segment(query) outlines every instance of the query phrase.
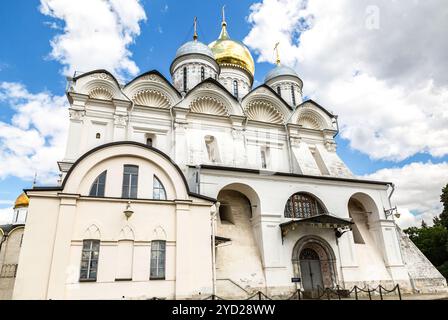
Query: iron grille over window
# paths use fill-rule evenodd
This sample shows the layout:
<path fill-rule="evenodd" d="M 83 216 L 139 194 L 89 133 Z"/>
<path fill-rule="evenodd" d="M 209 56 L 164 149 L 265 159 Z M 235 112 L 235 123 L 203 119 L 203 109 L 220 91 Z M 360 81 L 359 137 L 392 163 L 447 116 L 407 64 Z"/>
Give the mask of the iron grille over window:
<path fill-rule="evenodd" d="M 150 279 L 165 279 L 165 269 L 166 247 L 166 242 L 161 240 L 156 240 L 151 242 L 151 258 L 150 275 Z"/>
<path fill-rule="evenodd" d="M 80 281 L 96 281 L 97 277 L 98 261 L 99 256 L 100 240 L 84 240 L 83 245 L 81 261 L 80 277 Z"/>
<path fill-rule="evenodd" d="M 102 197 L 104 197 L 105 191 L 105 187 L 107 171 L 104 171 L 96 178 L 90 190 L 89 196 Z"/>
<path fill-rule="evenodd" d="M 153 178 L 153 199 L 167 200 L 166 199 L 166 193 L 165 189 L 163 185 L 160 181 L 155 175 Z"/>
<path fill-rule="evenodd" d="M 4 264 L 1 266 L 0 277 L 1 278 L 14 278 L 16 277 L 17 267 L 19 265 L 15 264 Z"/>
<path fill-rule="evenodd" d="M 138 166 L 130 165 L 124 165 L 123 179 L 122 192 L 122 197 L 130 199 L 131 198 L 137 198 L 138 178 Z"/>
<path fill-rule="evenodd" d="M 301 251 L 299 259 L 302 260 L 319 260 L 319 257 L 315 250 L 308 248 L 303 249 L 302 252 Z"/>
<path fill-rule="evenodd" d="M 202 82 L 205 78 L 205 71 L 204 67 L 201 67 L 201 80 Z"/>
<path fill-rule="evenodd" d="M 310 195 L 301 193 L 297 193 L 290 197 L 287 202 L 285 208 L 285 218 L 307 218 L 325 213 L 322 207 L 316 199 Z"/>

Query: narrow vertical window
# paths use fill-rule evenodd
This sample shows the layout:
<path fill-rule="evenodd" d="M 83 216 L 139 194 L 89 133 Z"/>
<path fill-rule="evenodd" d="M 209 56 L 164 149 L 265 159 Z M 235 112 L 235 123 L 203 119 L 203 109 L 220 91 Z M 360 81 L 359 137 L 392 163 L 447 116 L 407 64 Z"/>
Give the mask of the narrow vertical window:
<path fill-rule="evenodd" d="M 279 85 L 277 88 L 277 93 L 281 98 L 281 88 Z"/>
<path fill-rule="evenodd" d="M 296 104 L 295 94 L 294 85 L 291 85 L 291 93 L 292 103 L 294 107 Z"/>
<path fill-rule="evenodd" d="M 146 145 L 150 147 L 154 146 L 153 145 L 153 141 L 152 138 L 147 138 L 146 141 Z"/>
<path fill-rule="evenodd" d="M 163 185 L 160 181 L 155 175 L 153 178 L 153 199 L 166 200 L 166 193 L 165 189 Z"/>
<path fill-rule="evenodd" d="M 105 193 L 105 186 L 106 180 L 107 170 L 103 172 L 95 179 L 95 180 L 91 187 L 89 194 L 89 196 L 102 197 L 104 197 Z"/>
<path fill-rule="evenodd" d="M 269 151 L 270 153 L 269 147 L 261 147 L 260 152 L 261 162 L 261 166 L 263 169 L 267 169 L 269 166 Z"/>
<path fill-rule="evenodd" d="M 151 242 L 151 251 L 150 274 L 150 279 L 165 279 L 165 271 L 166 249 L 166 242 L 161 240 L 156 240 Z"/>
<path fill-rule="evenodd" d="M 205 78 L 205 71 L 204 67 L 201 67 L 201 80 L 202 82 Z"/>
<path fill-rule="evenodd" d="M 238 82 L 239 81 L 235 80 L 233 82 L 233 89 L 234 95 L 237 99 L 238 97 Z"/>
<path fill-rule="evenodd" d="M 99 256 L 100 240 L 84 240 L 83 243 L 82 253 L 81 260 L 80 277 L 80 281 L 96 281 L 97 277 L 98 261 Z"/>
<path fill-rule="evenodd" d="M 122 193 L 122 197 L 125 198 L 137 198 L 138 178 L 138 166 L 130 165 L 124 165 L 123 178 Z"/>
<path fill-rule="evenodd" d="M 184 67 L 183 70 L 183 87 L 184 91 L 187 91 L 187 67 Z"/>

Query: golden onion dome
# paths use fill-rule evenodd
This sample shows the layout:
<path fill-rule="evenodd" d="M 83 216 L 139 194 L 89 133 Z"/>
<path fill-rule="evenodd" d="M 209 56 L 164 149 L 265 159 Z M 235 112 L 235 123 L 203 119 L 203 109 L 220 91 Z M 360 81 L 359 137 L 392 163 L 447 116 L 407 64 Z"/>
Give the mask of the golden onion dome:
<path fill-rule="evenodd" d="M 21 193 L 17 198 L 15 201 L 14 208 L 15 209 L 21 207 L 28 207 L 29 203 L 29 199 L 27 195 L 25 193 Z"/>
<path fill-rule="evenodd" d="M 242 42 L 230 39 L 226 28 L 227 24 L 223 20 L 221 34 L 217 40 L 209 44 L 209 48 L 210 47 L 215 57 L 215 59 L 220 66 L 227 66 L 225 65 L 235 66 L 241 68 L 249 73 L 253 78 L 255 70 L 255 66 L 254 61 L 251 54 L 249 50 Z"/>

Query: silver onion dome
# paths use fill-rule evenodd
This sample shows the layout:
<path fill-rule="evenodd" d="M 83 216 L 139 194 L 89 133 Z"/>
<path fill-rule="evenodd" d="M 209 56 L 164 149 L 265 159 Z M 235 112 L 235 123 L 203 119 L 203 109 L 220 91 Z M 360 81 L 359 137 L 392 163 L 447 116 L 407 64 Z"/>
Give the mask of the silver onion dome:
<path fill-rule="evenodd" d="M 202 54 L 214 59 L 214 55 L 211 49 L 205 44 L 199 41 L 195 40 L 187 42 L 177 49 L 176 53 L 175 58 L 176 59 L 182 56 L 190 54 Z"/>
<path fill-rule="evenodd" d="M 267 74 L 264 81 L 265 83 L 272 79 L 273 79 L 279 76 L 291 76 L 296 77 L 300 79 L 297 73 L 293 68 L 278 64 L 280 65 L 278 65 L 270 71 Z"/>

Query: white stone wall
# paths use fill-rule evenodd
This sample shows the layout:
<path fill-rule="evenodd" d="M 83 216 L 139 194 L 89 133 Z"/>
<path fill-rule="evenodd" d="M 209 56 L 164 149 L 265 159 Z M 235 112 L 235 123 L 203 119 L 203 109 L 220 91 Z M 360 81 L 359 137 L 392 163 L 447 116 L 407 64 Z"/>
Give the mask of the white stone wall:
<path fill-rule="evenodd" d="M 182 177 L 172 163 L 161 155 L 142 147 L 124 144 L 100 149 L 84 159 L 76 166 L 60 191 L 29 192 L 30 202 L 27 232 L 24 236 L 13 299 L 99 299 L 178 298 L 205 297 L 211 293 L 210 208 L 211 202 L 189 196 Z M 95 282 L 84 283 L 79 281 L 79 271 L 83 239 L 97 239 L 101 241 L 99 256 L 98 276 Z M 128 220 L 124 213 L 128 200 L 120 198 L 124 164 L 139 165 L 138 200 L 131 200 L 134 213 Z M 152 240 L 165 240 L 167 244 L 166 251 L 166 276 L 164 280 L 149 280 L 151 244 Z M 119 241 L 124 239 L 133 242 L 131 280 L 119 281 L 117 258 Z M 105 198 L 87 197 L 92 182 L 103 170 L 107 170 Z M 152 179 L 155 173 L 165 188 L 168 200 L 152 200 Z"/>
<path fill-rule="evenodd" d="M 238 82 L 238 98 L 241 99 L 250 92 L 252 88 L 251 84 L 251 80 L 246 72 L 237 68 L 222 66 L 219 76 L 219 82 L 233 95 L 234 93 L 233 84 L 235 80 Z"/>

